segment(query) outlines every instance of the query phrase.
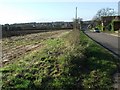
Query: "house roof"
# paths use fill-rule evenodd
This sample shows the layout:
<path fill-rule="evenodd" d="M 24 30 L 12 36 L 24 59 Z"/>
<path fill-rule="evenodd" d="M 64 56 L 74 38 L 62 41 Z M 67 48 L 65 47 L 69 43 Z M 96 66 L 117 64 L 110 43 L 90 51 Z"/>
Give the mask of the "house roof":
<path fill-rule="evenodd" d="M 112 21 L 113 19 L 116 20 L 120 20 L 120 16 L 102 16 L 101 19 L 103 22 L 108 21 Z"/>

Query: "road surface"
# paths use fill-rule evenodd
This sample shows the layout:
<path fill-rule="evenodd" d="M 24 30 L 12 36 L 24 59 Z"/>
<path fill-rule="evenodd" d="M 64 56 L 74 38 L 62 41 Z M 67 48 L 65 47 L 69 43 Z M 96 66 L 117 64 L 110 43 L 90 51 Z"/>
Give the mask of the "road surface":
<path fill-rule="evenodd" d="M 118 56 L 120 56 L 120 51 L 119 53 L 120 47 L 120 37 L 114 36 L 104 33 L 100 32 L 102 33 L 98 33 L 87 31 L 84 32 L 91 38 L 103 46 L 108 49 L 113 53 Z"/>

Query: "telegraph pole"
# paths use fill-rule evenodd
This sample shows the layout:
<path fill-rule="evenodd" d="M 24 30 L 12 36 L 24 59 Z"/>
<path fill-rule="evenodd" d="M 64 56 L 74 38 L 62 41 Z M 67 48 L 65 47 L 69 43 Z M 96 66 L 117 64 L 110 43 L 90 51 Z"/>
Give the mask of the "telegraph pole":
<path fill-rule="evenodd" d="M 76 30 L 77 28 L 77 8 L 76 6 L 75 17 L 75 22 L 74 20 L 75 26 L 74 24 Z"/>
<path fill-rule="evenodd" d="M 78 27 L 78 22 L 77 11 L 77 6 L 76 9 L 76 17 L 75 15 L 76 23 L 76 29 L 78 29 L 79 25 Z"/>
<path fill-rule="evenodd" d="M 77 21 L 77 6 L 76 9 L 76 13 L 75 18 Z"/>
<path fill-rule="evenodd" d="M 79 23 L 77 22 L 79 22 L 77 14 L 77 7 L 76 6 L 75 11 L 74 24 L 74 29 L 79 29 Z"/>

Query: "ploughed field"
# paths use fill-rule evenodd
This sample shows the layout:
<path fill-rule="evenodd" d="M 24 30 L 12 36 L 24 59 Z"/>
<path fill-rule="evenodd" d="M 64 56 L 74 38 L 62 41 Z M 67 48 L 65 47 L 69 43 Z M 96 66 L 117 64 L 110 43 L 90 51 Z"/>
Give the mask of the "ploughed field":
<path fill-rule="evenodd" d="M 2 61 L 3 65 L 10 62 L 10 61 L 20 57 L 21 55 L 25 55 L 27 53 L 42 47 L 44 46 L 42 42 L 48 39 L 49 39 L 53 38 L 52 39 L 60 37 L 65 33 L 68 32 L 70 32 L 70 30 L 68 31 L 64 30 L 60 30 L 58 31 L 54 31 L 46 32 L 31 34 L 26 35 L 22 36 L 15 36 L 7 38 L 2 39 Z"/>

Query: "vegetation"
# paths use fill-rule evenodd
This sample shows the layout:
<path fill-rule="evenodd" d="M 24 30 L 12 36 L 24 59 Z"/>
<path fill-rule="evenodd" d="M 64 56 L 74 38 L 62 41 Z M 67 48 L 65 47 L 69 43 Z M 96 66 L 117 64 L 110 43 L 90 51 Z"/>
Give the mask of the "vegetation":
<path fill-rule="evenodd" d="M 78 30 L 74 30 L 69 33 L 70 34 L 66 34 L 62 37 L 58 38 L 51 38 L 44 41 L 43 42 L 45 46 L 43 48 L 28 54 L 24 57 L 20 57 L 18 60 L 3 67 L 0 71 L 3 72 L 3 84 L 2 88 L 3 90 L 16 88 L 17 89 L 21 89 L 25 88 L 27 90 L 33 90 L 42 89 L 47 90 L 51 89 L 54 90 L 61 89 L 65 90 L 76 89 L 81 89 L 90 88 L 95 89 L 95 90 L 99 88 L 100 89 L 104 88 L 108 89 L 112 88 L 112 83 L 113 83 L 112 79 L 112 75 L 117 69 L 117 65 L 118 63 L 116 59 L 109 53 L 100 46 L 95 43 L 95 42 L 91 40 L 86 36 L 85 36 L 83 32 L 79 32 Z"/>
<path fill-rule="evenodd" d="M 102 21 L 101 23 L 101 17 L 113 16 L 117 15 L 117 12 L 112 8 L 103 8 L 99 10 L 98 10 L 96 14 L 93 18 L 92 20 L 94 24 L 94 27 L 98 27 L 99 29 L 103 31 L 103 27 L 105 27 L 101 25 Z M 109 24 L 107 27 L 110 31 L 111 29 L 111 28 Z"/>
<path fill-rule="evenodd" d="M 116 59 L 102 47 L 98 45 L 94 42 L 89 39 L 85 36 L 81 36 L 84 37 L 83 43 L 84 41 L 84 44 L 86 40 L 87 46 L 86 44 L 87 48 L 86 46 L 84 54 L 86 57 L 86 63 L 85 61 L 86 72 L 84 77 L 86 77 L 83 80 L 83 86 L 86 88 L 92 88 L 96 89 L 99 88 L 103 89 L 104 88 L 108 89 L 112 88 L 112 85 L 113 81 L 112 76 L 115 72 L 117 69 L 117 65 L 119 65 L 120 61 L 119 63 L 117 59 Z"/>
<path fill-rule="evenodd" d="M 93 19 L 94 20 L 100 20 L 102 16 L 114 16 L 118 13 L 112 8 L 103 8 L 99 10 L 98 10 L 96 14 Z"/>
<path fill-rule="evenodd" d="M 49 37 L 49 39 L 51 38 L 55 38 L 60 37 L 66 33 L 68 33 L 72 30 L 58 30 L 60 31 L 56 31 L 44 32 L 32 34 L 21 36 L 15 36 L 7 38 L 2 39 L 2 47 L 3 53 L 2 51 L 3 55 L 3 61 L 2 59 L 3 64 L 8 63 L 8 61 L 12 61 L 13 63 L 14 59 L 15 59 L 19 57 L 21 57 L 21 55 L 25 55 L 28 51 L 30 54 L 30 51 L 32 51 L 38 48 L 42 48 L 44 46 L 42 42 L 47 40 Z"/>

